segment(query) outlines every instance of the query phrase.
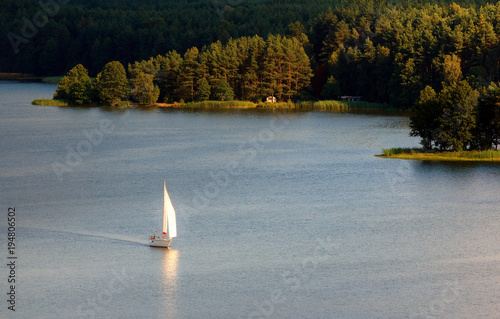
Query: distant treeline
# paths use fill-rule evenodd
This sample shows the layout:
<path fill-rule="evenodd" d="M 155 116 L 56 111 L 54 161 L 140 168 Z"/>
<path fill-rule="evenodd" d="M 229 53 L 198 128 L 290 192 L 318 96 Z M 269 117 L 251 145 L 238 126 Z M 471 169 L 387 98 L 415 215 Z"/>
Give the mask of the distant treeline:
<path fill-rule="evenodd" d="M 95 0 L 2 0 L 0 15 L 0 72 L 30 73 L 37 75 L 62 75 L 77 64 L 84 64 L 93 76 L 100 72 L 107 62 L 116 60 L 125 65 L 174 50 L 182 54 L 188 49 L 195 46 L 199 48 L 217 41 L 225 43 L 231 38 L 259 35 L 264 38 L 271 34 L 284 34 L 288 25 L 292 22 L 299 21 L 305 24 L 312 21 L 322 11 L 338 5 L 339 0 L 311 0 L 307 2 L 292 0 Z M 14 45 L 9 40 L 9 33 Z"/>
<path fill-rule="evenodd" d="M 213 89 L 221 75 L 212 72 L 217 68 L 203 70 L 203 63 L 208 53 L 219 47 L 226 51 L 222 56 L 232 58 L 232 46 L 252 40 L 256 43 L 249 52 L 255 50 L 260 77 L 257 91 L 247 90 L 252 79 L 244 79 L 251 61 L 236 52 L 235 61 L 226 62 L 233 68 L 221 69 L 236 98 L 250 99 L 270 93 L 285 99 L 300 95 L 304 98 L 308 96 L 282 79 L 264 78 L 265 70 L 273 64 L 280 65 L 280 60 L 258 60 L 266 56 L 255 47 L 268 42 L 255 39 L 273 34 L 287 35 L 283 38 L 295 45 L 299 43 L 308 57 L 314 75 L 309 83 L 303 87 L 312 97 L 332 99 L 342 95 L 362 96 L 365 101 L 388 102 L 398 107 L 409 108 L 418 98 L 421 90 L 428 86 L 439 92 L 449 83 L 464 79 L 475 89 L 500 80 L 500 4 L 489 4 L 483 1 L 465 1 L 457 2 L 360 0 L 350 1 L 294 1 L 290 0 L 234 1 L 219 0 L 179 1 L 152 0 L 139 2 L 130 0 L 102 1 L 75 0 L 46 9 L 54 14 L 44 20 L 40 3 L 58 3 L 57 1 L 5 0 L 0 15 L 0 31 L 7 36 L 2 39 L 1 71 L 41 74 L 62 74 L 80 62 L 89 69 L 90 75 L 96 75 L 108 61 L 117 60 L 126 65 L 160 56 L 185 66 L 191 58 L 201 67 L 188 82 L 182 69 L 175 81 L 162 79 L 163 74 L 156 75 L 154 80 L 160 91 L 160 100 L 185 99 L 196 99 L 195 92 L 204 77 Z M 30 22 L 35 30 L 28 30 Z"/>

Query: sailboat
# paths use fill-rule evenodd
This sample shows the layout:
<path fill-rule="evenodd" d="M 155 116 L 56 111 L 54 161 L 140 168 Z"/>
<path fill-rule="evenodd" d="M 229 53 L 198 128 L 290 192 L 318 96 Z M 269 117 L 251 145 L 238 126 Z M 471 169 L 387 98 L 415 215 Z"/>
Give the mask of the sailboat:
<path fill-rule="evenodd" d="M 162 233 L 159 237 L 156 230 L 154 235 L 150 237 L 150 247 L 159 247 L 168 248 L 172 242 L 172 238 L 177 237 L 176 220 L 176 214 L 166 189 L 165 180 L 164 181 L 164 189 L 163 212 L 163 226 Z"/>

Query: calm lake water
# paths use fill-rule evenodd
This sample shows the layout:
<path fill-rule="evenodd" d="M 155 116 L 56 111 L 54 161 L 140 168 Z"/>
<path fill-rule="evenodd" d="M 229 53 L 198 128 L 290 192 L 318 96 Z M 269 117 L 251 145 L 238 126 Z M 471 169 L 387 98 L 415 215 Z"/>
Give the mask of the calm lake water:
<path fill-rule="evenodd" d="M 393 160 L 374 157 L 383 147 L 418 147 L 418 139 L 408 137 L 408 118 L 401 116 L 316 112 L 278 112 L 242 110 L 208 112 L 173 110 L 114 110 L 31 106 L 33 98 L 51 97 L 57 86 L 47 84 L 0 82 L 0 193 L 2 260 L 0 286 L 3 296 L 0 308 L 0 318 L 499 318 L 500 307 L 500 166 L 489 164 L 462 164 Z M 162 190 L 164 178 L 177 214 L 178 235 L 169 250 L 149 248 L 148 237 L 161 226 Z M 16 208 L 16 312 L 8 311 L 7 208 Z"/>

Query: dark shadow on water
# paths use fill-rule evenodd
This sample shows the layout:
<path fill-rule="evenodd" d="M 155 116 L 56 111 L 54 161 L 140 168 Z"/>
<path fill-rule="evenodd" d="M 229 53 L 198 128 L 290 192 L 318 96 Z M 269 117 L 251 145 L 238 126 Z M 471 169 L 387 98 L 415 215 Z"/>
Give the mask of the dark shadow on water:
<path fill-rule="evenodd" d="M 398 117 L 405 116 L 409 116 L 409 113 L 404 111 L 392 111 L 377 109 L 357 108 L 359 109 L 353 108 L 342 110 L 324 110 L 302 109 L 274 108 L 264 108 L 260 107 L 252 108 L 210 108 L 206 107 L 194 108 L 182 108 L 166 107 L 162 108 L 148 107 L 135 107 L 134 110 L 154 113 L 153 112 L 158 112 L 169 114 L 176 113 L 205 114 L 209 115 L 211 114 L 219 116 L 221 115 L 232 116 L 250 116 L 257 117 L 273 116 L 277 114 L 291 116 L 304 116 L 311 113 L 351 114 L 373 116 L 393 116 Z"/>
<path fill-rule="evenodd" d="M 432 167 L 440 168 L 444 167 L 460 169 L 472 169 L 480 167 L 485 167 L 500 168 L 500 162 L 475 161 L 418 161 L 424 167 L 434 168 Z"/>
<path fill-rule="evenodd" d="M 477 174 L 500 174 L 500 162 L 485 162 L 463 161 L 415 161 L 419 163 L 414 166 L 415 172 L 418 172 L 424 175 L 440 176 L 452 176 L 471 177 Z"/>

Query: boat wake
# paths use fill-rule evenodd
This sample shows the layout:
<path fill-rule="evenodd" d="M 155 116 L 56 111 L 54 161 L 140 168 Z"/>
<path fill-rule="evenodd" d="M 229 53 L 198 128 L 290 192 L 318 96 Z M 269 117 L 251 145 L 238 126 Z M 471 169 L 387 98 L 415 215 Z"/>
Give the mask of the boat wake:
<path fill-rule="evenodd" d="M 27 228 L 32 230 L 36 230 L 49 232 L 60 233 L 66 234 L 75 235 L 105 239 L 109 239 L 128 243 L 133 244 L 138 244 L 142 246 L 148 246 L 148 242 L 146 240 L 142 240 L 138 238 L 130 236 L 126 236 L 118 234 L 103 233 L 95 232 L 84 231 L 68 230 L 64 230 L 42 227 L 22 227 Z"/>

